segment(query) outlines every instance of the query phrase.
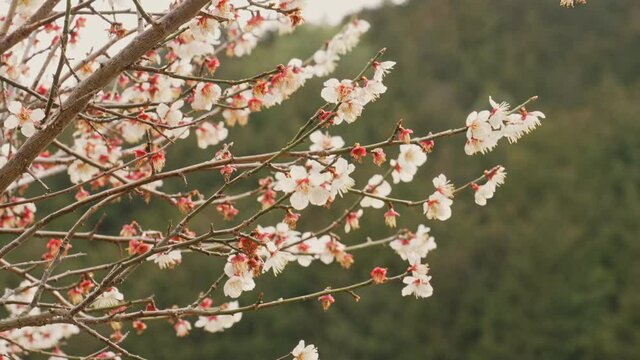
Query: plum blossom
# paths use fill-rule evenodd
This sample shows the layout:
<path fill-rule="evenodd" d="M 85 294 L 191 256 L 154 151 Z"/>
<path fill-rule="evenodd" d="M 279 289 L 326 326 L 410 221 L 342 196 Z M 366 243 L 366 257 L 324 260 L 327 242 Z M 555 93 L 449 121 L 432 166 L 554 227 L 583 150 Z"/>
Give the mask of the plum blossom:
<path fill-rule="evenodd" d="M 0 227 L 17 228 L 26 227 L 34 222 L 35 218 L 35 214 L 37 209 L 35 203 L 28 203 L 0 209 Z M 12 197 L 10 201 L 17 201 L 24 200 L 24 198 L 16 197 Z"/>
<path fill-rule="evenodd" d="M 110 360 L 121 360 L 121 357 L 119 356 L 115 353 L 111 351 L 105 351 L 107 352 L 102 352 L 97 355 L 96 354 L 96 359 L 98 359 L 103 360 L 101 359 Z"/>
<path fill-rule="evenodd" d="M 335 124 L 339 124 L 345 121 L 350 124 L 354 122 L 361 115 L 364 108 L 363 103 L 356 99 L 348 102 L 341 103 L 338 109 L 334 122 Z"/>
<path fill-rule="evenodd" d="M 427 275 L 416 274 L 414 273 L 413 275 L 404 277 L 402 282 L 407 285 L 402 289 L 402 296 L 414 295 L 417 298 L 426 298 L 432 296 L 433 292 L 433 288 L 430 283 L 431 276 Z"/>
<path fill-rule="evenodd" d="M 353 100 L 355 93 L 356 85 L 350 80 L 344 80 L 340 81 L 337 79 L 333 78 L 324 82 L 324 87 L 320 94 L 322 98 L 329 103 L 338 104 L 336 103 L 347 102 Z"/>
<path fill-rule="evenodd" d="M 268 255 L 264 261 L 263 272 L 273 271 L 274 276 L 276 276 L 283 271 L 288 262 L 296 260 L 296 256 L 289 252 L 284 250 L 279 249 L 277 245 L 273 242 L 267 242 L 266 248 Z"/>
<path fill-rule="evenodd" d="M 297 346 L 291 351 L 291 356 L 292 354 L 294 360 L 318 360 L 319 358 L 318 351 L 316 347 L 312 344 L 306 345 L 304 340 L 300 340 Z"/>
<path fill-rule="evenodd" d="M 85 182 L 89 180 L 99 172 L 99 169 L 87 163 L 80 160 L 76 160 L 69 166 L 68 171 L 70 178 L 71 182 L 76 183 Z"/>
<path fill-rule="evenodd" d="M 125 299 L 122 293 L 120 293 L 116 287 L 112 287 L 100 294 L 93 303 L 93 308 L 99 308 L 112 307 L 117 305 Z"/>
<path fill-rule="evenodd" d="M 327 46 L 327 50 L 338 55 L 343 55 L 350 51 L 359 41 L 362 34 L 366 33 L 369 29 L 370 25 L 366 20 L 356 19 L 349 23 L 344 31 L 335 35 Z"/>
<path fill-rule="evenodd" d="M 312 143 L 310 147 L 310 151 L 321 151 L 337 149 L 341 148 L 346 144 L 341 136 L 332 136 L 327 132 L 323 133 L 321 130 L 317 130 L 310 134 L 309 138 Z"/>
<path fill-rule="evenodd" d="M 316 171 L 308 172 L 305 167 L 296 165 L 291 167 L 290 171 L 288 176 L 280 172 L 276 174 L 276 184 L 274 188 L 277 191 L 281 191 L 287 193 L 292 193 L 290 200 L 293 207 L 297 210 L 301 210 L 307 207 L 309 203 L 319 206 L 325 205 L 330 196 L 330 192 L 326 185 L 329 173 L 322 174 Z"/>
<path fill-rule="evenodd" d="M 380 196 L 384 197 L 390 194 L 392 189 L 389 183 L 385 181 L 382 175 L 375 175 L 369 179 L 368 184 L 365 190 L 368 193 L 376 196 Z M 376 209 L 380 209 L 385 205 L 384 201 L 376 198 L 366 196 L 360 201 L 360 206 L 364 208 L 368 207 L 372 207 Z"/>
<path fill-rule="evenodd" d="M 359 89 L 358 94 L 359 95 L 358 100 L 365 104 L 377 100 L 382 94 L 386 92 L 387 88 L 381 81 L 373 80 L 366 80 L 364 86 Z"/>
<path fill-rule="evenodd" d="M 482 185 L 478 185 L 474 183 L 471 184 L 471 186 L 474 191 L 474 196 L 476 204 L 482 206 L 486 205 L 488 199 L 492 198 L 495 192 L 497 187 L 505 183 L 506 173 L 504 167 L 500 166 L 496 166 L 496 167 L 489 171 L 485 172 L 486 183 Z"/>
<path fill-rule="evenodd" d="M 334 198 L 338 193 L 341 197 L 342 194 L 355 185 L 355 180 L 349 176 L 355 171 L 355 165 L 349 163 L 343 158 L 338 158 L 332 166 L 331 173 L 333 175 L 333 179 L 331 183 L 331 194 Z"/>
<path fill-rule="evenodd" d="M 428 219 L 436 219 L 441 221 L 445 221 L 451 217 L 451 205 L 454 203 L 451 199 L 445 196 L 438 191 L 436 191 L 430 196 L 423 206 L 423 211 Z"/>
<path fill-rule="evenodd" d="M 455 189 L 454 185 L 448 180 L 444 174 L 440 174 L 440 175 L 434 178 L 432 182 L 436 190 L 444 196 L 449 198 L 453 198 Z"/>
<path fill-rule="evenodd" d="M 485 153 L 492 150 L 497 144 L 500 137 L 498 133 L 493 131 L 489 118 L 491 114 L 488 110 L 477 112 L 475 111 L 469 114 L 466 121 L 467 129 L 467 141 L 465 145 L 465 151 L 469 156 L 479 152 L 484 154 Z"/>
<path fill-rule="evenodd" d="M 183 337 L 188 335 L 192 328 L 191 323 L 188 321 L 183 319 L 179 319 L 174 325 L 174 329 L 177 337 Z"/>
<path fill-rule="evenodd" d="M 388 280 L 387 275 L 388 268 L 375 267 L 371 272 L 370 275 L 373 282 L 373 283 L 377 284 L 381 284 L 387 281 Z"/>
<path fill-rule="evenodd" d="M 488 199 L 492 198 L 496 189 L 495 185 L 488 182 L 483 185 L 478 185 L 474 183 L 472 184 L 472 188 L 475 192 L 474 196 L 476 204 L 482 206 L 486 205 Z"/>
<path fill-rule="evenodd" d="M 4 123 L 4 128 L 11 130 L 19 127 L 22 134 L 26 137 L 32 136 L 36 130 L 36 123 L 39 123 L 45 116 L 43 109 L 34 109 L 32 110 L 23 106 L 19 101 L 12 101 L 6 106 L 10 114 Z"/>
<path fill-rule="evenodd" d="M 397 163 L 403 168 L 416 169 L 424 164 L 427 160 L 427 155 L 419 145 L 411 144 L 404 144 L 400 146 L 400 154 L 398 158 Z"/>
<path fill-rule="evenodd" d="M 136 143 L 142 139 L 146 133 L 149 128 L 148 124 L 138 121 L 127 120 L 122 122 L 120 126 L 119 126 L 122 136 L 126 142 L 131 143 Z"/>
<path fill-rule="evenodd" d="M 182 256 L 180 250 L 174 250 L 162 253 L 158 253 L 150 256 L 146 259 L 149 261 L 152 261 L 158 265 L 160 269 L 172 269 L 178 265 L 182 262 Z"/>
<path fill-rule="evenodd" d="M 224 315 L 202 316 L 199 317 L 195 324 L 195 327 L 200 328 L 208 332 L 212 333 L 221 332 L 232 327 L 236 323 L 240 321 L 243 313 L 239 312 L 231 315 Z M 233 310 L 239 308 L 239 305 L 237 301 L 233 301 L 221 305 L 217 308 L 220 310 Z"/>
<path fill-rule="evenodd" d="M 498 130 L 504 127 L 504 121 L 506 120 L 509 110 L 510 106 L 507 102 L 503 102 L 499 103 L 493 100 L 493 99 L 490 95 L 489 100 L 492 109 L 490 112 L 489 122 L 494 130 Z"/>
<path fill-rule="evenodd" d="M 417 172 L 417 168 L 413 167 L 403 167 L 398 164 L 397 160 L 391 160 L 390 163 L 392 170 L 391 174 L 393 183 L 397 184 L 401 182 L 411 182 Z"/>
<path fill-rule="evenodd" d="M 200 16 L 195 19 L 189 24 L 189 28 L 195 40 L 200 41 L 207 42 L 211 44 L 216 45 L 219 43 L 219 39 L 221 35 L 220 26 L 217 20 L 207 16 Z"/>
<path fill-rule="evenodd" d="M 319 77 L 325 76 L 332 73 L 335 69 L 337 65 L 337 61 L 339 60 L 339 56 L 332 52 L 327 50 L 320 49 L 314 53 L 313 58 L 315 64 L 313 67 L 314 74 Z"/>
<path fill-rule="evenodd" d="M 515 143 L 523 136 L 541 125 L 541 120 L 546 116 L 541 112 L 537 111 L 529 112 L 522 106 L 518 114 L 508 110 L 510 107 L 508 103 L 494 101 L 492 97 L 489 97 L 489 102 L 491 106 L 491 110 L 486 110 L 478 112 L 475 111 L 469 114 L 466 121 L 467 131 L 467 140 L 465 144 L 465 152 L 469 155 L 488 152 L 497 146 L 498 142 L 502 137 L 506 137 L 510 143 Z"/>
<path fill-rule="evenodd" d="M 386 61 L 382 62 L 376 62 L 372 65 L 375 71 L 373 78 L 375 80 L 381 82 L 386 74 L 387 74 L 392 70 L 396 63 L 397 62 L 391 61 Z"/>
<path fill-rule="evenodd" d="M 508 139 L 510 143 L 515 143 L 523 136 L 529 133 L 536 128 L 541 125 L 540 119 L 544 119 L 545 115 L 539 111 L 528 112 L 525 110 L 521 110 L 520 114 L 512 114 L 507 117 L 506 125 L 503 131 L 504 135 Z"/>
<path fill-rule="evenodd" d="M 253 279 L 253 272 L 249 265 L 249 260 L 245 254 L 237 254 L 229 256 L 224 268 L 225 273 L 228 278 L 223 289 L 225 295 L 233 298 L 237 298 L 245 291 L 252 291 L 255 287 L 255 283 Z"/>
<path fill-rule="evenodd" d="M 331 236 L 329 235 L 324 235 L 319 238 L 310 239 L 309 242 L 315 250 L 318 258 L 325 264 L 330 264 L 337 258 L 341 258 L 345 254 L 344 249 L 345 251 L 346 246 Z"/>
<path fill-rule="evenodd" d="M 296 253 L 296 257 L 297 261 L 300 266 L 307 267 L 311 264 L 315 257 L 315 255 L 318 251 L 317 246 L 317 239 L 313 238 L 310 233 L 305 233 L 302 237 L 306 241 L 301 241 L 292 248 Z"/>
<path fill-rule="evenodd" d="M 121 148 L 117 144 L 111 143 L 107 143 L 99 135 L 93 136 L 82 136 L 74 139 L 74 150 L 97 163 L 106 166 L 118 163 L 121 155 Z M 101 170 L 81 160 L 76 160 L 68 167 L 67 171 L 73 183 L 78 183 L 90 180 L 95 175 Z"/>
<path fill-rule="evenodd" d="M 179 100 L 168 106 L 164 103 L 159 104 L 156 110 L 160 120 L 164 123 L 170 126 L 175 126 L 179 124 L 183 117 L 183 115 L 180 109 L 183 107 L 185 101 Z"/>
<path fill-rule="evenodd" d="M 355 230 L 359 229 L 359 220 L 362 216 L 363 215 L 363 211 L 364 210 L 360 209 L 357 211 L 351 212 L 346 216 L 344 229 L 345 233 L 349 233 L 351 230 Z"/>
<path fill-rule="evenodd" d="M 222 121 L 215 124 L 208 122 L 204 122 L 200 123 L 196 129 L 197 143 L 199 148 L 204 149 L 210 146 L 214 146 L 218 144 L 227 138 L 229 132 Z"/>
<path fill-rule="evenodd" d="M 428 253 L 436 249 L 437 247 L 434 237 L 429 235 L 430 228 L 420 224 L 415 234 L 410 232 L 405 234 L 403 234 L 389 244 L 390 246 L 402 259 L 407 261 L 411 264 L 419 263 L 421 259 L 426 257 Z"/>
<path fill-rule="evenodd" d="M 194 90 L 194 94 L 193 101 L 191 105 L 194 110 L 211 110 L 214 103 L 218 101 L 222 94 L 222 90 L 217 84 L 209 83 L 199 83 Z"/>

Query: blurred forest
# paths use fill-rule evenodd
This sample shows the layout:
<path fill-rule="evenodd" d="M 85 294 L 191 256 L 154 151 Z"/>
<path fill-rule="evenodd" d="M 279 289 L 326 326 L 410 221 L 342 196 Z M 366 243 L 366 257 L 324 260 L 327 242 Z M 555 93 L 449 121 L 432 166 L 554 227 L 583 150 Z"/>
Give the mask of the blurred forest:
<path fill-rule="evenodd" d="M 507 181 L 485 208 L 475 205 L 470 191 L 457 195 L 451 220 L 441 223 L 427 222 L 419 209 L 400 209 L 399 226 L 415 230 L 421 222 L 431 227 L 439 248 L 428 256 L 435 293 L 426 301 L 400 297 L 400 283 L 360 290 L 361 302 L 355 303 L 349 295 L 340 295 L 327 313 L 316 301 L 244 314 L 242 321 L 223 333 L 209 334 L 195 328 L 187 338 L 176 338 L 170 325 L 163 321 L 148 322 L 150 329 L 140 337 L 132 333 L 123 346 L 150 359 L 274 359 L 289 352 L 301 338 L 318 346 L 323 359 L 640 359 L 640 241 L 640 2 L 633 0 L 596 1 L 572 10 L 560 8 L 557 0 L 412 0 L 405 6 L 384 8 L 360 14 L 373 25 L 358 49 L 344 58 L 334 77 L 351 78 L 379 48 L 388 47 L 385 59 L 398 61 L 396 68 L 387 78 L 388 93 L 367 108 L 355 125 L 333 127 L 330 133 L 343 136 L 348 144 L 386 139 L 399 117 L 419 135 L 461 126 L 470 110 L 488 108 L 489 95 L 515 105 L 535 94 L 541 98 L 529 108 L 542 110 L 548 116 L 542 127 L 513 145 L 503 144 L 486 156 L 465 156 L 463 137 L 440 140 L 414 183 L 395 186 L 392 196 L 417 199 L 432 193 L 431 178 L 443 172 L 458 185 L 499 163 L 508 171 Z M 306 293 L 332 285 L 342 285 L 366 279 L 373 266 L 386 266 L 394 274 L 404 270 L 405 263 L 387 247 L 355 253 L 356 261 L 350 270 L 316 264 L 304 269 L 292 263 L 276 281 L 270 273 L 257 280 L 258 287 L 239 301 L 253 301 L 261 290 L 267 299 Z M 247 127 L 230 129 L 236 155 L 277 149 L 321 103 L 322 80 L 313 80 L 284 105 L 254 115 Z M 185 255 L 184 263 L 174 270 L 159 272 L 153 264 L 146 264 L 122 290 L 126 297 L 154 295 L 160 308 L 191 300 L 217 277 L 222 266 L 221 259 Z M 252 75 L 295 57 L 306 58 L 337 30 L 305 26 L 291 36 L 268 38 L 250 59 L 222 59 L 220 78 Z M 117 233 L 122 225 L 136 219 L 145 228 L 166 229 L 169 219 L 179 220 L 179 211 L 155 199 L 148 208 L 140 198 L 126 198 L 102 223 L 100 232 Z M 342 238 L 348 245 L 393 234 L 382 222 L 383 211 L 368 210 L 362 220 L 362 228 Z M 212 157 L 211 150 L 195 152 L 194 138 L 168 154 L 168 169 Z M 198 188 L 210 192 L 219 185 L 220 175 L 197 174 L 186 185 L 181 181 L 166 182 L 167 191 Z M 343 203 L 337 209 L 310 209 L 298 224 L 301 230 L 316 229 L 330 222 L 329 213 L 341 213 Z M 75 263 L 112 259 L 114 246 L 76 242 L 73 248 L 79 251 L 91 247 L 91 259 L 73 259 Z M 79 342 L 75 337 L 65 349 L 70 353 L 87 353 L 102 346 L 90 338 Z M 210 222 L 222 224 L 222 217 L 213 210 L 194 221 L 193 230 L 205 230 Z M 372 167 L 359 173 L 358 184 L 363 184 L 377 169 Z M 15 286 L 19 279 L 1 273 L 0 284 Z M 39 215 L 62 204 L 60 199 L 40 206 Z M 53 224 L 52 229 L 70 227 L 73 215 Z M 44 238 L 25 251 L 43 253 Z M 238 204 L 241 210 L 257 209 L 257 201 Z M 213 302 L 225 301 L 219 292 Z M 261 222 L 276 221 L 281 214 Z"/>

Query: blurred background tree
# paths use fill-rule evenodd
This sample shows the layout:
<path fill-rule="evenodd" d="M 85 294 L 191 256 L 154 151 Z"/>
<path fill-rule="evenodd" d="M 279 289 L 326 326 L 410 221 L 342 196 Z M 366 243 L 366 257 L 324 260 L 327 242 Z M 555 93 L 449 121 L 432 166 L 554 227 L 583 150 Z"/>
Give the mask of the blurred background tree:
<path fill-rule="evenodd" d="M 572 359 L 640 359 L 640 263 L 635 261 L 640 253 L 640 120 L 640 2 L 632 0 L 600 1 L 573 10 L 559 9 L 557 0 L 415 0 L 402 7 L 387 7 L 361 14 L 373 27 L 357 50 L 344 59 L 335 77 L 350 77 L 379 48 L 388 47 L 386 58 L 399 62 L 387 80 L 388 92 L 377 102 L 369 106 L 357 124 L 332 129 L 350 144 L 356 139 L 372 141 L 386 138 L 398 117 L 419 134 L 461 126 L 470 110 L 488 108 L 488 95 L 515 104 L 537 93 L 541 99 L 532 106 L 548 115 L 542 127 L 513 146 L 503 146 L 479 160 L 464 155 L 462 137 L 440 141 L 412 185 L 395 187 L 393 195 L 421 199 L 432 191 L 431 179 L 442 171 L 459 183 L 494 165 L 503 164 L 509 173 L 507 182 L 485 208 L 476 207 L 469 192 L 458 196 L 450 221 L 430 225 L 439 248 L 428 256 L 436 294 L 427 300 L 400 297 L 400 285 L 362 289 L 359 304 L 343 294 L 326 314 L 316 302 L 245 314 L 242 322 L 222 334 L 209 334 L 195 329 L 187 338 L 176 338 L 169 323 L 149 322 L 154 331 L 140 336 L 130 335 L 124 346 L 151 359 L 264 359 L 266 354 L 283 355 L 301 339 L 319 346 L 322 359 Z M 260 278 L 255 294 L 263 290 L 266 297 L 301 294 L 327 286 L 332 278 L 343 284 L 363 279 L 377 265 L 400 271 L 404 264 L 390 249 L 376 248 L 356 254 L 356 264 L 348 271 L 316 265 L 306 269 L 293 265 L 275 282 L 270 274 Z M 288 104 L 253 115 L 250 126 L 231 129 L 237 155 L 275 149 L 274 142 L 293 132 L 320 102 L 321 79 L 308 83 Z M 218 260 L 189 256 L 181 266 L 170 272 L 155 272 L 152 264 L 136 275 L 135 286 L 122 289 L 125 294 L 155 295 L 160 307 L 191 299 L 212 282 L 221 266 Z M 223 62 L 220 78 L 251 74 L 312 53 L 335 29 L 307 26 L 285 39 L 268 39 L 249 60 Z M 100 227 L 114 233 L 135 217 L 146 228 L 166 229 L 166 219 L 178 219 L 177 211 L 156 200 L 149 209 L 138 198 L 121 202 L 121 218 L 107 217 Z M 362 229 L 343 238 L 351 244 L 393 233 L 381 223 L 383 211 L 369 211 L 362 220 Z M 213 156 L 210 152 L 190 153 L 186 145 L 170 154 L 169 168 Z M 400 209 L 399 226 L 414 229 L 425 220 L 419 210 Z M 328 222 L 320 210 L 317 216 L 307 215 L 300 223 L 301 230 L 317 228 Z M 211 178 L 203 173 L 190 180 L 190 188 L 214 189 Z M 88 339 L 67 349 L 72 353 L 94 349 L 99 345 Z M 206 228 L 211 220 L 222 221 L 212 208 L 210 215 L 192 227 Z M 25 251 L 41 252 L 44 241 Z M 167 185 L 184 190 L 184 184 L 177 182 Z M 15 278 L 0 281 L 15 286 Z M 69 226 L 70 218 L 55 224 Z M 74 248 L 99 245 L 78 243 Z M 59 207 L 55 201 L 42 206 Z"/>

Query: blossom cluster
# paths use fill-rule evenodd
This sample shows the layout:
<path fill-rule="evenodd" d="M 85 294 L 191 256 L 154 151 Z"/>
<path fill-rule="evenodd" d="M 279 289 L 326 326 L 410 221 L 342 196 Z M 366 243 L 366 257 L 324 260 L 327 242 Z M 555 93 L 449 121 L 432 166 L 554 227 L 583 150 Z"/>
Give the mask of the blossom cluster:
<path fill-rule="evenodd" d="M 540 125 L 545 116 L 542 112 L 538 111 L 529 112 L 522 106 L 517 113 L 509 112 L 509 104 L 505 102 L 497 103 L 490 97 L 491 110 L 475 111 L 469 114 L 466 120 L 467 132 L 467 141 L 465 145 L 465 152 L 469 155 L 480 153 L 484 154 L 494 149 L 502 137 L 507 138 L 510 143 L 515 143 L 524 135 L 529 133 Z"/>
<path fill-rule="evenodd" d="M 55 348 L 64 340 L 79 333 L 79 328 L 73 324 L 52 324 L 41 326 L 30 326 L 22 327 L 7 331 L 0 332 L 0 336 L 9 340 L 0 339 L 0 354 L 5 355 L 20 356 L 24 353 L 24 349 L 41 350 Z M 21 317 L 25 311 L 30 315 L 36 315 L 41 313 L 41 310 L 37 307 L 30 308 L 29 305 L 32 301 L 36 292 L 36 288 L 32 282 L 26 280 L 21 282 L 17 289 L 6 289 L 2 299 L 5 303 L 5 308 L 9 314 L 9 318 Z"/>
<path fill-rule="evenodd" d="M 313 299 L 327 312 L 345 293 L 358 300 L 356 289 L 373 284 L 402 283 L 400 295 L 426 299 L 434 293 L 426 257 L 438 247 L 427 224 L 405 226 L 401 211 L 422 210 L 426 221 L 451 219 L 454 200 L 464 189 L 472 192 L 476 204 L 484 207 L 507 177 L 505 167 L 498 165 L 458 187 L 444 174 L 438 174 L 415 202 L 390 195 L 398 188 L 423 177 L 423 168 L 441 137 L 466 134 L 465 154 L 487 154 L 504 138 L 512 144 L 542 124 L 543 112 L 526 110 L 530 100 L 514 109 L 489 97 L 491 110 L 470 112 L 463 127 L 419 136 L 400 119 L 389 131 L 391 136 L 376 143 L 348 145 L 338 131 L 369 115 L 364 110 L 388 91 L 385 80 L 397 63 L 382 59 L 384 48 L 355 77 L 326 79 L 319 95 L 325 102 L 288 142 L 275 151 L 237 156 L 231 140 L 235 126 L 248 125 L 252 114 L 283 104 L 312 78 L 332 74 L 340 58 L 353 49 L 370 26 L 365 20 L 352 19 L 306 61 L 297 58 L 238 81 L 215 78 L 226 54 L 229 58 L 249 55 L 267 34 L 287 32 L 303 23 L 302 0 L 259 1 L 213 0 L 150 50 L 93 92 L 85 95 L 89 100 L 75 116 L 68 132 L 56 134 L 55 154 L 45 145 L 33 155 L 34 159 L 0 196 L 0 233 L 16 236 L 0 249 L 1 258 L 33 237 L 50 237 L 40 259 L 13 263 L 4 260 L 3 267 L 26 279 L 15 289 L 6 289 L 1 301 L 10 315 L 3 323 L 18 319 L 16 328 L 0 333 L 0 353 L 15 357 L 44 348 L 64 359 L 60 344 L 89 324 L 110 323 L 113 333 L 108 337 L 89 332 L 115 350 L 100 352 L 95 358 L 118 359 L 127 353 L 117 346 L 126 335 L 123 323 L 128 321 L 137 335 L 145 332 L 147 319 L 165 319 L 180 338 L 189 335 L 194 327 L 213 334 L 227 330 L 243 319 L 242 312 Z M 114 58 L 107 50 L 97 50 L 54 75 L 48 65 L 62 45 L 70 54 L 88 25 L 86 17 L 74 12 L 68 30 L 61 30 L 62 19 L 49 19 L 47 25 L 0 57 L 0 72 L 11 81 L 3 93 L 5 108 L 0 114 L 0 171 L 21 158 L 15 154 L 33 145 L 36 133 L 51 130 L 67 101 L 79 101 L 69 95 Z M 385 244 L 401 258 L 400 272 L 392 276 L 390 267 L 375 266 L 366 281 L 285 299 L 269 299 L 261 293 L 247 305 L 242 294 L 254 291 L 261 276 L 280 276 L 288 267 L 336 264 L 347 270 L 355 264 L 357 250 Z M 137 267 L 156 267 L 164 271 L 188 271 L 182 264 L 201 254 L 220 260 L 219 277 L 189 305 L 158 308 L 153 296 L 137 299 L 130 287 L 120 286 Z M 157 200 L 173 205 L 181 221 L 162 230 L 145 229 L 135 221 L 124 225 L 116 236 L 96 222 L 92 231 L 77 231 L 96 212 L 127 196 L 141 196 L 146 203 Z M 111 263 L 61 272 L 56 266 L 67 258 L 94 254 L 73 253 L 77 240 L 118 246 L 122 251 Z M 168 148 L 188 138 L 209 160 L 176 168 L 168 160 Z M 395 233 L 381 239 L 352 243 L 364 216 L 380 216 Z M 112 45 L 140 31 L 154 31 L 154 22 L 167 18 L 145 14 L 136 30 L 116 21 L 107 21 Z M 43 0 L 18 1 L 14 19 L 6 19 L 9 31 L 28 20 L 27 16 L 42 5 Z M 69 194 L 71 203 L 36 221 L 36 202 Z M 48 231 L 49 223 L 86 205 L 90 205 L 69 231 Z M 318 360 L 317 348 L 301 340 L 289 354 L 296 360 Z M 194 172 L 206 173 L 217 190 L 192 188 L 187 178 Z M 114 20 L 119 14 L 144 15 L 140 8 L 135 12 L 118 0 L 108 0 Z M 48 52 L 51 56 L 39 74 L 29 71 L 29 58 Z M 165 179 L 181 177 L 186 188 L 170 193 L 163 189 Z M 47 179 L 61 173 L 69 183 L 63 190 L 49 189 Z M 309 219 L 317 213 L 332 221 L 317 230 Z M 212 218 L 209 228 L 203 231 L 193 220 L 197 216 Z M 27 197 L 34 183 L 46 190 L 42 195 Z M 255 187 L 240 194 L 234 186 L 241 181 Z M 57 299 L 54 305 L 41 302 L 44 291 Z M 61 279 L 69 280 L 64 288 L 49 285 Z M 265 214 L 280 216 L 266 223 Z M 177 2 L 166 13 L 185 4 Z M 247 207 L 237 204 L 248 199 Z M 341 204 L 352 199 L 350 207 Z"/>

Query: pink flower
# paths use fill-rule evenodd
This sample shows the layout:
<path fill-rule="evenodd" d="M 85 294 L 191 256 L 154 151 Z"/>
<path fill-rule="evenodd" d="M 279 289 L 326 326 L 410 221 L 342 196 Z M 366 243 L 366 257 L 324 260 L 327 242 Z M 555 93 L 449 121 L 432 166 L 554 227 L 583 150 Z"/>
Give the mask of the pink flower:
<path fill-rule="evenodd" d="M 375 267 L 371 272 L 370 274 L 372 279 L 375 284 L 381 284 L 387 281 L 388 280 L 387 275 L 387 268 Z"/>
<path fill-rule="evenodd" d="M 320 301 L 324 311 L 327 311 L 335 301 L 334 297 L 330 294 L 325 294 L 327 295 L 323 295 L 318 298 L 318 301 Z"/>

